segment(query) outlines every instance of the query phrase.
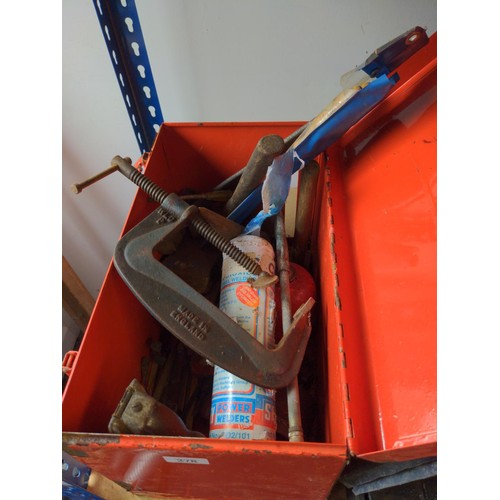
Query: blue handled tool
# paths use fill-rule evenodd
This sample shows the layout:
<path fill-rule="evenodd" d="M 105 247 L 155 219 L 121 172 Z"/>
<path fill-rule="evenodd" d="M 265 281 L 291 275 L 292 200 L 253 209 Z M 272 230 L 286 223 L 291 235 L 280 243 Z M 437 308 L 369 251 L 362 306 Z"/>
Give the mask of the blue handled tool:
<path fill-rule="evenodd" d="M 264 220 L 280 212 L 287 199 L 292 175 L 338 140 L 346 131 L 363 117 L 386 96 L 399 79 L 397 73 L 389 74 L 429 41 L 424 28 L 415 27 L 379 48 L 361 65 L 342 77 L 341 81 L 345 89 L 333 99 L 324 110 L 309 123 L 297 139 L 283 154 L 276 157 L 267 171 L 265 180 L 230 213 L 228 218 L 243 224 L 262 202 L 262 209 L 245 227 L 245 234 L 258 234 Z"/>

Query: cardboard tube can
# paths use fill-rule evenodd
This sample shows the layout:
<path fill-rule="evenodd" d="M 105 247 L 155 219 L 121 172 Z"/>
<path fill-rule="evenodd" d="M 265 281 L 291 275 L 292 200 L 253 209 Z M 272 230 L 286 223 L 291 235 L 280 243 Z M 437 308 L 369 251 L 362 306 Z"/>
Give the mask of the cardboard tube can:
<path fill-rule="evenodd" d="M 258 439 L 276 440 L 276 421 L 275 390 L 260 387 L 250 383 L 220 368 L 215 365 L 212 398 L 209 437 L 215 438 L 253 440 Z M 260 288 L 253 288 L 247 281 L 249 277 L 255 277 L 230 258 L 224 255 L 222 267 L 221 293 L 219 307 L 224 312 L 261 343 L 269 347 L 274 344 L 274 324 L 275 308 L 274 287 Z M 257 260 L 263 270 L 271 274 L 275 273 L 274 252 L 272 245 L 266 240 L 260 237 L 251 235 L 244 235 L 233 239 L 232 243 L 244 252 Z"/>

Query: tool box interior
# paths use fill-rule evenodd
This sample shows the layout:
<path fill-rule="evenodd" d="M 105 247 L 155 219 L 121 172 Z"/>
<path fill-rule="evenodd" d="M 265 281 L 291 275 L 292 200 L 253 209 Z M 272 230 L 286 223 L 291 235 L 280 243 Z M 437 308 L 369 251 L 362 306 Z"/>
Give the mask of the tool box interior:
<path fill-rule="evenodd" d="M 429 45 L 399 68 L 400 79 L 393 92 L 317 159 L 320 166 L 312 230 L 310 267 L 318 292 L 311 318 L 312 332 L 299 376 L 299 383 L 305 442 L 287 441 L 286 390 L 277 390 L 278 433 L 276 441 L 250 441 L 203 438 L 109 434 L 108 423 L 128 384 L 135 378 L 153 393 L 164 365 L 170 366 L 160 397 L 183 417 L 189 427 L 208 436 L 212 368 L 164 329 L 135 298 L 111 263 L 63 395 L 63 447 L 68 453 L 135 492 L 202 498 L 289 498 L 325 498 L 352 455 L 377 462 L 401 461 L 436 455 L 436 42 L 432 36 Z M 274 123 L 165 123 L 161 127 L 143 173 L 170 193 L 206 192 L 244 166 L 258 140 L 266 134 L 290 135 L 302 122 Z M 123 235 L 159 206 L 138 190 L 123 229 Z"/>

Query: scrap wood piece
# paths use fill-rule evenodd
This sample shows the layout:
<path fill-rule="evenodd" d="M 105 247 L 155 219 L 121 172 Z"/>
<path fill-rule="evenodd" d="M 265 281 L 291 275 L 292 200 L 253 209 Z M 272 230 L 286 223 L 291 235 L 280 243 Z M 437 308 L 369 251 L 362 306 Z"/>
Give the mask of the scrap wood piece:
<path fill-rule="evenodd" d="M 95 300 L 80 279 L 63 255 L 62 260 L 62 299 L 63 307 L 72 318 L 80 329 L 84 332 L 86 328 L 95 304 Z"/>

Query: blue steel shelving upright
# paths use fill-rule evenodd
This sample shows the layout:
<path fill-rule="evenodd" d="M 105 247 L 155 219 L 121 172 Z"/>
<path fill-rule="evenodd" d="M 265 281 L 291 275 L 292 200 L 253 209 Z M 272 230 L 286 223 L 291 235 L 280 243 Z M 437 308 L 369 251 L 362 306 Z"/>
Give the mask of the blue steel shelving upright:
<path fill-rule="evenodd" d="M 141 154 L 151 150 L 157 133 L 163 121 L 163 117 L 149 60 L 136 6 L 134 0 L 93 0 L 93 2 L 111 60 Z"/>

